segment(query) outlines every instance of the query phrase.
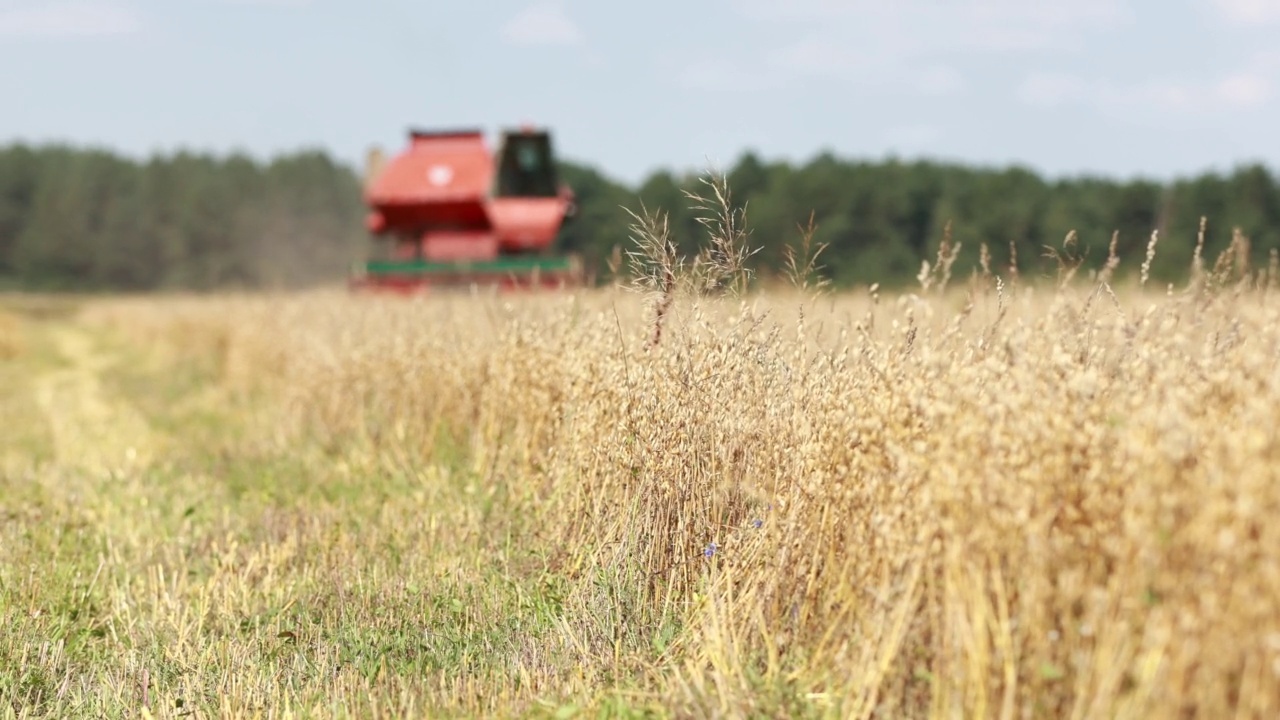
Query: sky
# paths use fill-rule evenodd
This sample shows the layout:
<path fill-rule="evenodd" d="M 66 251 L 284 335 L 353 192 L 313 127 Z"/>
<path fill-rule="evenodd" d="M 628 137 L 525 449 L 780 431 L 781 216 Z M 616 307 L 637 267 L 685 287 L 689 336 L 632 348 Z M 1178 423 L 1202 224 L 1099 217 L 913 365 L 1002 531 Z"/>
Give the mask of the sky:
<path fill-rule="evenodd" d="M 401 147 L 408 127 L 479 127 L 491 133 L 526 122 L 550 128 L 559 154 L 633 184 L 656 170 L 729 169 L 748 149 L 765 159 L 804 163 L 823 151 L 848 159 L 923 158 L 997 167 L 1018 164 L 1049 176 L 1092 175 L 1170 179 L 1257 162 L 1280 166 L 1280 0 L 651 0 L 640 4 L 588 0 L 119 0 L 0 0 L 0 142 L 57 142 L 105 148 L 139 158 L 180 149 L 215 153 L 246 152 L 260 158 L 317 147 L 357 167 L 369 146 Z"/>

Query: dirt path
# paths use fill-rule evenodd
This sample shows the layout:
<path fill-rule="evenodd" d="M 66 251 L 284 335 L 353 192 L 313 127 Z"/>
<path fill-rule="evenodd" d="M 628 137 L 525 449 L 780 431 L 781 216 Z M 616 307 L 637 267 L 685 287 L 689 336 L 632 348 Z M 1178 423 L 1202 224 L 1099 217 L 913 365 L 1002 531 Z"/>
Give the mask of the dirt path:
<path fill-rule="evenodd" d="M 35 380 L 36 400 L 47 418 L 52 434 L 56 461 L 59 465 L 95 472 L 123 471 L 143 467 L 151 461 L 152 434 L 145 417 L 128 403 L 108 397 L 102 391 L 100 373 L 113 359 L 99 350 L 87 332 L 69 323 L 58 323 L 47 328 L 49 336 L 67 366 L 45 372 Z"/>

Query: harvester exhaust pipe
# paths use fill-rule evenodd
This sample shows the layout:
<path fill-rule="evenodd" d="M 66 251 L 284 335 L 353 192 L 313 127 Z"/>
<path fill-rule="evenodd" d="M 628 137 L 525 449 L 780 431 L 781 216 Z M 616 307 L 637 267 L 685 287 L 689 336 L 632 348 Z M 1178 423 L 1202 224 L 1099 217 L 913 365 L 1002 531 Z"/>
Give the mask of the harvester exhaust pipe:
<path fill-rule="evenodd" d="M 380 146 L 374 145 L 367 150 L 366 155 L 364 178 L 364 188 L 367 190 L 382 171 L 386 163 L 386 157 L 384 152 Z"/>

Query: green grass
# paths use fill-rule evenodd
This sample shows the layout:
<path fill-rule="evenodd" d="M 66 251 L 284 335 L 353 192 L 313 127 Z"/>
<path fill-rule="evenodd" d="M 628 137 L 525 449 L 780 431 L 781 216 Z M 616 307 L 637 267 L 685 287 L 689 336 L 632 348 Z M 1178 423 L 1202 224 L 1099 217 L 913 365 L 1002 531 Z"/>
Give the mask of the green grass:
<path fill-rule="evenodd" d="M 479 492 L 465 448 L 442 437 L 432 463 L 391 462 L 352 447 L 339 456 L 317 445 L 280 444 L 264 433 L 251 398 L 217 395 L 217 363 L 161 364 L 119 339 L 90 333 L 62 315 L 29 320 L 26 351 L 0 368 L 0 393 L 7 417 L 21 420 L 2 440 L 6 457 L 24 459 L 26 471 L 4 476 L 0 595 L 0 717 L 136 717 L 144 702 L 154 715 L 216 717 L 290 708 L 301 716 L 471 715 L 510 707 L 509 700 L 556 676 L 566 683 L 531 689 L 544 703 L 519 707 L 534 717 L 579 717 L 562 697 L 579 670 L 577 649 L 559 639 L 569 586 L 551 565 L 552 555 L 501 494 Z M 53 335 L 56 327 L 86 336 L 94 349 L 98 392 L 112 413 L 137 413 L 145 422 L 150 462 L 96 471 L 55 460 L 46 415 L 31 394 L 38 382 L 85 360 L 59 355 Z M 618 696 L 598 704 L 606 717 L 637 717 L 628 701 Z M 74 404 L 52 410 L 76 421 Z"/>

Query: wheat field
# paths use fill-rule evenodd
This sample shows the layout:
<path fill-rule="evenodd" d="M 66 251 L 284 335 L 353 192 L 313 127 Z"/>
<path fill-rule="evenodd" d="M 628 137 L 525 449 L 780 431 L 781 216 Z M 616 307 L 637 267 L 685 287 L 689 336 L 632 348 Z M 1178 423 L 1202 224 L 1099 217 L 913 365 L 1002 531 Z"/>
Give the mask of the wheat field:
<path fill-rule="evenodd" d="M 1094 270 L 1064 264 L 1058 278 L 1027 278 L 984 264 L 962 273 L 943 249 L 914 289 L 833 292 L 804 286 L 735 292 L 732 272 L 743 258 L 729 241 L 705 263 L 680 266 L 656 218 L 637 218 L 639 286 L 535 295 L 444 293 L 421 299 L 352 297 L 342 292 L 80 299 L 15 297 L 0 301 L 0 395 L 6 424 L 0 483 L 0 713 L 7 717 L 301 717 L 1270 718 L 1280 716 L 1280 310 L 1276 268 L 1249 269 L 1236 245 L 1179 287 L 1147 283 L 1145 264 L 1113 287 L 1117 258 Z"/>

